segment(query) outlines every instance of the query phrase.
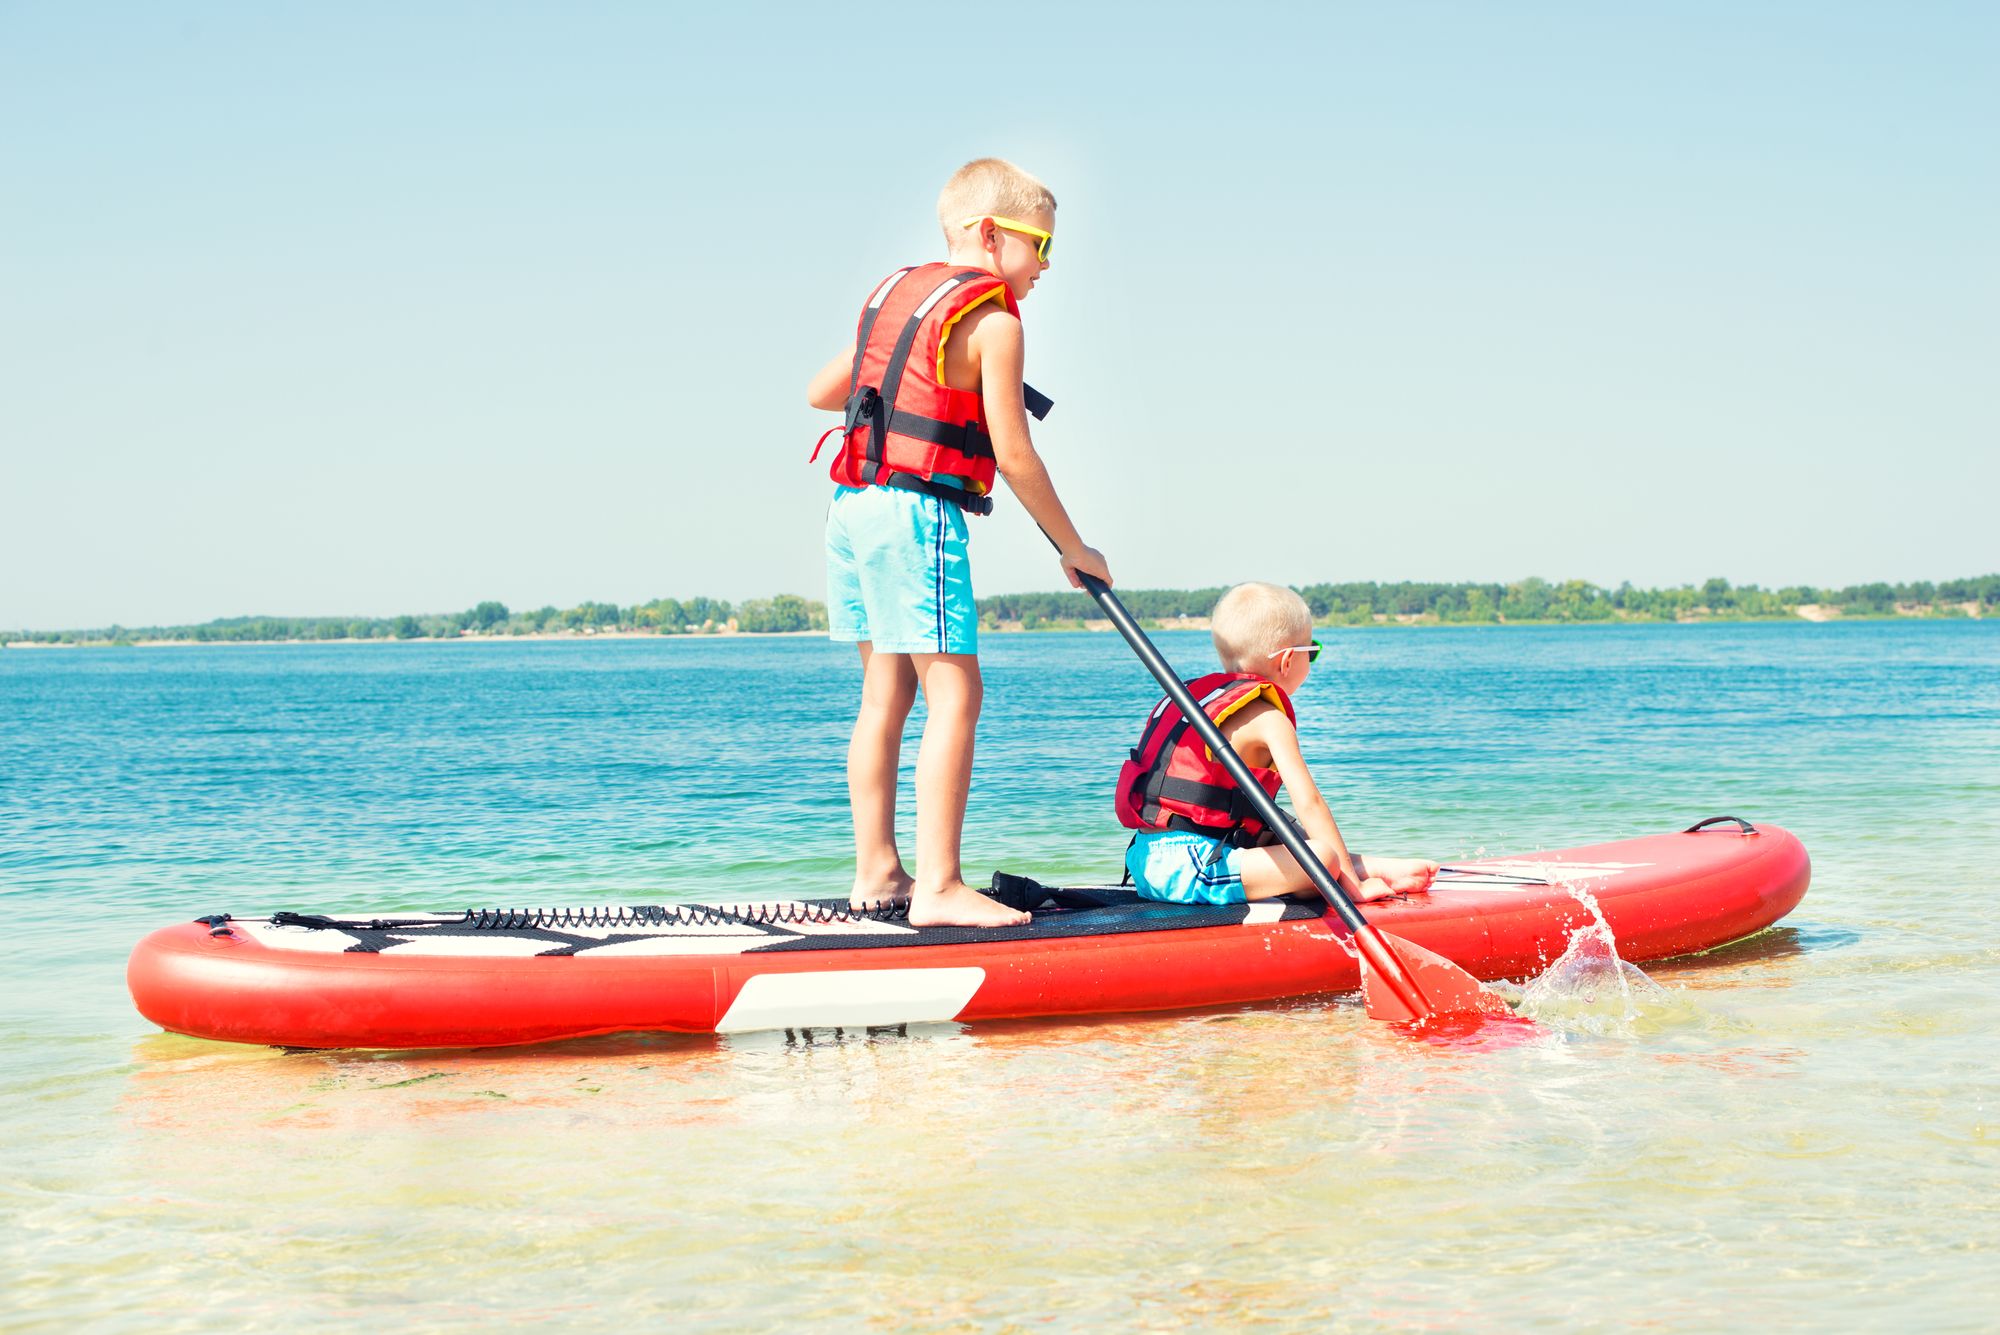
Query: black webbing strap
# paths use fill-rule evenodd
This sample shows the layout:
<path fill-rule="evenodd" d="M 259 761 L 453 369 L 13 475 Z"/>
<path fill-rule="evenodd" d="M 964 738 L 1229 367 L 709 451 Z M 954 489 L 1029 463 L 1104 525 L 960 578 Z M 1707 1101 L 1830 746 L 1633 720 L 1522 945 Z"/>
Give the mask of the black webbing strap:
<path fill-rule="evenodd" d="M 983 516 L 991 513 L 994 501 L 988 496 L 971 492 L 908 473 L 892 471 L 882 475 L 878 480 L 879 485 L 925 494 L 957 506 L 970 513 Z"/>
<path fill-rule="evenodd" d="M 876 321 L 892 290 L 912 269 L 906 268 L 894 272 L 880 284 L 864 310 L 857 333 L 853 365 L 850 376 L 850 399 L 859 387 L 859 377 L 864 355 Z"/>
<path fill-rule="evenodd" d="M 1232 846 L 1248 846 L 1242 842 L 1242 828 L 1240 824 L 1212 826 L 1201 824 L 1185 816 L 1174 814 L 1168 816 L 1162 824 L 1166 830 L 1194 834 Z"/>
<path fill-rule="evenodd" d="M 1027 411 L 1038 421 L 1045 420 L 1053 405 L 1052 400 L 1024 382 L 1022 387 L 1024 403 Z"/>
<path fill-rule="evenodd" d="M 993 452 L 990 437 L 971 422 L 955 424 L 903 410 L 899 410 L 889 415 L 886 431 L 891 433 L 945 447 L 971 458 L 991 456 Z"/>
<path fill-rule="evenodd" d="M 1085 910 L 1107 907 L 1121 901 L 1117 897 L 1098 891 L 1087 889 L 1047 886 L 1031 878 L 997 871 L 992 875 L 990 896 L 1000 902 L 1024 911 L 1031 911 L 1050 907 L 1060 910 Z"/>
<path fill-rule="evenodd" d="M 1159 798 L 1171 799 L 1216 810 L 1227 811 L 1234 816 L 1245 803 L 1237 788 L 1199 783 L 1189 779 L 1167 776 L 1149 789 Z"/>
<path fill-rule="evenodd" d="M 1153 734 L 1164 722 L 1169 713 L 1173 712 L 1171 702 L 1163 702 L 1163 706 L 1150 717 L 1137 746 L 1129 753 L 1134 764 L 1144 763 L 1143 759 Z M 1164 745 L 1162 755 L 1167 749 Z M 1157 765 L 1157 755 L 1154 761 Z"/>
<path fill-rule="evenodd" d="M 1179 741 L 1190 726 L 1184 717 L 1178 719 L 1162 741 L 1151 766 L 1139 786 L 1141 817 L 1153 822 L 1159 814 L 1158 802 L 1162 785 L 1166 782 L 1166 772 Z"/>

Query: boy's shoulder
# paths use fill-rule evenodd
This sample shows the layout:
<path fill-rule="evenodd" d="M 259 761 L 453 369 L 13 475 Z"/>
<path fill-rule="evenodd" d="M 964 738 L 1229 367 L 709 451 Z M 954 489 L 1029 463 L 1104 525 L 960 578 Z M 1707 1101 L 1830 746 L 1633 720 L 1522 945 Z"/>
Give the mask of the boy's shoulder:
<path fill-rule="evenodd" d="M 997 370 L 1018 380 L 1023 362 L 1024 347 L 1021 320 L 998 303 L 984 302 L 965 311 L 947 334 L 942 360 L 946 383 L 961 389 L 976 389 L 990 381 Z"/>
<path fill-rule="evenodd" d="M 1238 730 L 1246 730 L 1254 734 L 1270 735 L 1278 731 L 1295 733 L 1296 729 L 1290 716 L 1267 698 L 1256 698 L 1234 710 L 1223 723 L 1225 733 L 1231 732 L 1231 726 Z"/>
<path fill-rule="evenodd" d="M 1011 338 L 1018 341 L 1022 336 L 1022 323 L 1018 315 L 996 301 L 984 301 L 968 309 L 956 323 L 953 333 L 963 331 L 967 337 L 981 336 L 983 342 L 998 338 Z"/>

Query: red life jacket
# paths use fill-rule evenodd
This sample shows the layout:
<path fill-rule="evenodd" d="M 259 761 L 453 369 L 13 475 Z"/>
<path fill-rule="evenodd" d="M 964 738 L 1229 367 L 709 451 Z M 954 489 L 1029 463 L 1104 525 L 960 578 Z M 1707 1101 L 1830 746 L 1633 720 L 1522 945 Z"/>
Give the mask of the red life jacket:
<path fill-rule="evenodd" d="M 1170 698 L 1163 698 L 1151 713 L 1139 742 L 1121 769 L 1116 796 L 1116 813 L 1123 826 L 1140 830 L 1182 830 L 1220 839 L 1235 836 L 1239 842 L 1259 836 L 1266 827 L 1221 763 L 1216 760 Z M 1260 698 L 1282 709 L 1288 720 L 1296 721 L 1292 704 L 1282 689 L 1257 674 L 1216 672 L 1188 682 L 1188 690 L 1216 724 Z M 1275 797 L 1282 783 L 1276 770 L 1252 768 L 1251 772 L 1268 795 Z"/>
<path fill-rule="evenodd" d="M 936 495 L 976 514 L 989 514 L 996 466 L 980 391 L 956 389 L 944 383 L 943 351 L 953 325 L 969 310 L 989 300 L 998 300 L 1009 313 L 1018 315 L 1018 306 L 1003 278 L 979 269 L 940 262 L 897 270 L 875 288 L 860 316 L 844 424 L 820 437 L 843 431 L 844 441 L 829 470 L 833 481 L 852 487 L 884 485 Z M 1041 420 L 1052 402 L 1024 384 L 1027 409 Z M 961 479 L 964 485 L 943 481 L 939 478 Z"/>

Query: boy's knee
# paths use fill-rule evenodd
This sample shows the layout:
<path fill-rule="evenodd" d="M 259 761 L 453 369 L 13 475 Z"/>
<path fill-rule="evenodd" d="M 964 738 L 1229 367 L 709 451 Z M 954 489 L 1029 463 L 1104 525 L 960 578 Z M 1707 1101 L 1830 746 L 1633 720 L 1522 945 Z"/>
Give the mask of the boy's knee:
<path fill-rule="evenodd" d="M 861 693 L 860 712 L 865 717 L 872 716 L 898 724 L 911 713 L 915 703 L 916 687 L 914 682 L 886 676 L 880 679 L 871 678 L 864 681 Z"/>
<path fill-rule="evenodd" d="M 926 703 L 932 711 L 946 710 L 977 715 L 983 700 L 983 683 L 976 659 L 969 656 L 940 656 L 921 667 L 920 673 Z"/>
<path fill-rule="evenodd" d="M 969 689 L 927 690 L 925 700 L 929 718 L 969 730 L 976 726 L 982 708 L 983 694 L 976 685 Z"/>
<path fill-rule="evenodd" d="M 912 675 L 896 675 L 869 682 L 864 690 L 864 699 L 874 707 L 892 710 L 907 714 L 914 705 L 917 693 L 917 684 Z"/>
<path fill-rule="evenodd" d="M 899 711 L 905 714 L 913 707 L 917 691 L 917 675 L 906 656 L 876 656 L 867 663 L 864 671 L 861 695 L 864 708 Z"/>
<path fill-rule="evenodd" d="M 983 689 L 975 681 L 970 686 L 932 693 L 926 696 L 926 705 L 931 712 L 970 721 L 977 720 L 983 705 Z"/>

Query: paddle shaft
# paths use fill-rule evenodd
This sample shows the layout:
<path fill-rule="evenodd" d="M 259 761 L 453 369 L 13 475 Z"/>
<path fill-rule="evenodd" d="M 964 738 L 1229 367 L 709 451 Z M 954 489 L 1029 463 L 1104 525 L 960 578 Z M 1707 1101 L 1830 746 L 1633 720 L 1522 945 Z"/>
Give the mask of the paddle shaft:
<path fill-rule="evenodd" d="M 1352 932 L 1365 935 L 1373 931 L 1344 889 L 1309 846 L 1289 814 L 1277 806 L 1187 688 L 1107 585 L 1088 573 L 1077 571 L 1077 577 L 1226 771 L 1262 820 L 1304 869 L 1315 888 Z"/>

